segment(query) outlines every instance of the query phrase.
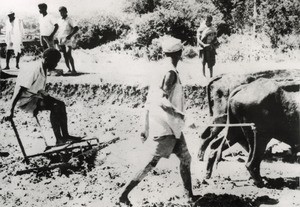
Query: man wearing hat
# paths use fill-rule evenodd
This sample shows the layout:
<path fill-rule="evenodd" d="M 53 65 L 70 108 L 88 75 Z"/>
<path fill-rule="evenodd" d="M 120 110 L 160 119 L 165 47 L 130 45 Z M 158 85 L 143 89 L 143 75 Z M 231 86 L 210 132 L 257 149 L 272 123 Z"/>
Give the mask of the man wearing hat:
<path fill-rule="evenodd" d="M 75 66 L 73 57 L 72 56 L 72 48 L 74 45 L 74 39 L 72 38 L 74 34 L 78 31 L 78 27 L 74 25 L 73 20 L 69 17 L 68 16 L 67 8 L 63 6 L 62 5 L 59 9 L 62 18 L 58 20 L 58 24 L 59 26 L 57 38 L 58 38 L 58 43 L 59 47 L 63 54 L 67 68 L 71 74 L 76 74 Z M 71 69 L 70 67 L 71 64 Z"/>
<path fill-rule="evenodd" d="M 168 158 L 173 153 L 180 159 L 180 172 L 187 195 L 190 199 L 194 199 L 192 188 L 190 168 L 191 160 L 191 156 L 188 150 L 182 130 L 184 125 L 185 102 L 183 89 L 177 69 L 178 62 L 181 58 L 183 46 L 180 40 L 169 36 L 163 37 L 162 48 L 166 58 L 166 64 L 161 68 L 167 71 L 156 86 L 151 86 L 148 95 L 147 99 L 145 131 L 142 135 L 142 140 L 145 141 L 146 148 L 149 149 L 149 159 L 145 161 L 141 168 L 131 181 L 126 186 L 119 199 L 120 203 L 124 203 L 130 206 L 131 205 L 128 196 L 132 189 L 140 183 L 144 179 L 148 172 L 152 170 L 157 164 L 161 158 Z"/>
<path fill-rule="evenodd" d="M 54 36 L 58 29 L 58 25 L 56 20 L 51 15 L 47 13 L 47 4 L 43 3 L 39 4 L 38 5 L 39 11 L 41 15 L 40 20 L 39 18 L 40 32 L 40 37 L 41 45 L 45 51 L 48 48 L 54 48 Z"/>
<path fill-rule="evenodd" d="M 6 55 L 6 67 L 3 69 L 10 69 L 9 64 L 11 56 L 12 58 L 13 53 L 15 53 L 16 57 L 16 68 L 20 69 L 19 68 L 19 63 L 21 55 L 21 51 L 22 41 L 24 32 L 23 21 L 15 17 L 15 13 L 11 10 L 8 14 L 8 19 L 6 22 L 6 28 L 5 41 L 7 46 L 6 49 L 7 50 Z"/>
<path fill-rule="evenodd" d="M 33 116 L 37 116 L 38 112 L 46 110 L 50 112 L 50 120 L 56 139 L 56 145 L 60 145 L 65 143 L 69 141 L 76 141 L 81 139 L 78 137 L 71 136 L 68 131 L 68 127 L 66 109 L 64 102 L 54 98 L 45 92 L 47 73 L 47 71 L 55 70 L 55 68 L 61 57 L 61 55 L 59 51 L 53 48 L 49 48 L 44 51 L 41 64 L 39 63 L 34 67 L 31 68 L 21 69 L 17 79 L 15 87 L 11 105 L 10 114 L 7 118 L 10 120 L 14 117 L 14 110 L 17 103 L 19 103 L 19 106 L 23 111 L 28 112 L 33 114 Z"/>

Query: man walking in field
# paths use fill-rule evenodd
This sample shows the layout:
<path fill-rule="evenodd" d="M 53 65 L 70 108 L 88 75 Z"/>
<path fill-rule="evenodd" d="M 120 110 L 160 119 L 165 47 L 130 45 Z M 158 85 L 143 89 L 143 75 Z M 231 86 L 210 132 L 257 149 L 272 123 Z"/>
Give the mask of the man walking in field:
<path fill-rule="evenodd" d="M 202 60 L 202 62 L 203 76 L 206 77 L 205 70 L 206 63 L 208 67 L 210 72 L 210 77 L 213 77 L 213 66 L 215 65 L 216 59 L 216 47 L 218 46 L 217 35 L 216 29 L 212 26 L 212 22 L 213 18 L 211 15 L 207 15 L 205 23 L 201 24 L 197 31 L 197 39 L 198 45 L 200 48 L 199 52 L 199 56 Z"/>
<path fill-rule="evenodd" d="M 42 3 L 38 5 L 39 11 L 41 14 L 41 16 L 39 20 L 40 30 L 40 39 L 41 45 L 43 48 L 43 50 L 46 50 L 48 48 L 54 48 L 54 36 L 58 29 L 58 25 L 56 20 L 49 14 L 47 12 L 47 4 L 43 3 Z"/>
<path fill-rule="evenodd" d="M 32 68 L 21 69 L 17 79 L 12 100 L 9 118 L 7 119 L 12 120 L 14 115 L 14 110 L 17 103 L 19 103 L 19 107 L 23 110 L 27 112 L 31 113 L 36 117 L 39 112 L 46 110 L 50 111 L 50 120 L 56 139 L 56 145 L 60 145 L 64 144 L 69 141 L 77 141 L 81 139 L 81 138 L 69 135 L 66 110 L 65 103 L 59 100 L 52 97 L 44 91 L 46 86 L 47 71 L 55 70 L 55 68 L 61 57 L 60 51 L 50 48 L 45 50 L 43 54 L 42 63 Z"/>
<path fill-rule="evenodd" d="M 131 181 L 126 185 L 125 189 L 119 199 L 120 202 L 131 206 L 128 196 L 131 191 L 144 179 L 148 172 L 152 170 L 158 163 L 161 158 L 168 158 L 173 152 L 180 160 L 180 172 L 187 195 L 191 198 L 194 198 L 192 190 L 191 174 L 190 172 L 191 156 L 188 150 L 182 130 L 184 125 L 184 119 L 185 103 L 183 89 L 177 69 L 177 64 L 181 58 L 183 46 L 180 40 L 172 37 L 165 37 L 162 47 L 167 59 L 167 65 L 161 68 L 167 71 L 157 87 L 151 87 L 147 99 L 148 107 L 146 115 L 146 121 L 144 139 L 145 137 L 147 147 L 150 151 L 151 156 L 149 160 L 145 160 L 144 164 Z"/>
<path fill-rule="evenodd" d="M 15 52 L 16 60 L 16 68 L 19 69 L 19 63 L 21 55 L 21 52 L 22 42 L 24 31 L 23 21 L 15 17 L 15 14 L 12 10 L 8 15 L 8 19 L 6 22 L 6 32 L 5 36 L 6 48 L 7 52 L 6 53 L 6 67 L 3 69 L 10 69 L 9 65 L 10 59 L 13 55 Z"/>
<path fill-rule="evenodd" d="M 69 73 L 74 74 L 76 74 L 75 66 L 74 64 L 74 60 L 72 56 L 72 48 L 74 45 L 74 39 L 72 38 L 74 34 L 78 31 L 78 27 L 74 25 L 73 20 L 69 17 L 68 16 L 68 12 L 66 7 L 62 6 L 59 9 L 60 14 L 62 18 L 58 21 L 59 28 L 57 37 L 58 39 L 58 43 L 59 47 L 63 54 L 65 61 L 67 68 L 68 66 Z M 70 67 L 71 64 L 71 69 Z"/>

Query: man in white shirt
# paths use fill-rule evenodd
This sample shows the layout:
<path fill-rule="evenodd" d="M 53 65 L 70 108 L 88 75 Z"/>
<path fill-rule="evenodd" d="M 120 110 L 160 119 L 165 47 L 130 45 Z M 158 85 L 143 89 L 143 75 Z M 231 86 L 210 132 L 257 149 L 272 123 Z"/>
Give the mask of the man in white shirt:
<path fill-rule="evenodd" d="M 191 156 L 187 147 L 185 139 L 182 131 L 184 124 L 184 119 L 185 103 L 183 89 L 177 69 L 177 64 L 181 58 L 183 46 L 180 40 L 172 37 L 167 36 L 162 44 L 163 52 L 165 53 L 167 62 L 161 69 L 166 70 L 166 74 L 162 77 L 158 86 L 151 86 L 147 99 L 148 109 L 146 113 L 145 133 L 142 135 L 150 155 L 149 159 L 145 159 L 141 164 L 140 169 L 126 186 L 118 201 L 132 207 L 132 205 L 128 197 L 129 194 L 146 176 L 158 163 L 161 158 L 168 158 L 173 153 L 180 159 L 180 173 L 186 193 L 190 201 L 194 201 L 197 197 L 193 195 L 190 167 L 191 163 Z"/>
<path fill-rule="evenodd" d="M 6 47 L 7 52 L 6 53 L 6 67 L 3 69 L 10 69 L 9 64 L 11 56 L 12 58 L 13 53 L 15 53 L 16 57 L 16 68 L 20 69 L 19 68 L 19 63 L 21 55 L 21 49 L 24 30 L 23 22 L 19 19 L 15 17 L 15 13 L 11 11 L 8 15 L 8 19 L 6 22 L 6 28 L 5 41 L 7 46 Z"/>
<path fill-rule="evenodd" d="M 44 3 L 38 5 L 39 11 L 42 15 L 39 20 L 40 30 L 40 38 L 41 44 L 44 50 L 45 50 L 48 48 L 54 48 L 54 36 L 58 29 L 58 25 L 56 20 L 50 15 L 47 12 L 47 5 Z"/>
<path fill-rule="evenodd" d="M 80 138 L 69 135 L 67 123 L 67 117 L 65 104 L 61 101 L 52 97 L 44 91 L 46 86 L 47 71 L 55 70 L 55 68 L 61 57 L 61 55 L 59 51 L 53 48 L 48 48 L 50 49 L 46 49 L 43 55 L 42 63 L 36 67 L 23 69 L 20 72 L 16 81 L 10 112 L 8 119 L 11 121 L 14 115 L 14 110 L 17 103 L 21 109 L 25 111 L 33 114 L 33 116 L 37 116 L 38 112 L 45 110 L 50 110 L 50 120 L 56 139 L 56 144 L 59 145 L 63 144 L 69 141 L 75 141 L 80 140 Z"/>
<path fill-rule="evenodd" d="M 78 26 L 75 26 L 72 19 L 68 16 L 67 8 L 63 6 L 62 5 L 59 9 L 62 18 L 58 21 L 59 28 L 57 37 L 58 39 L 58 43 L 59 47 L 63 54 L 65 61 L 66 65 L 68 69 L 71 74 L 76 74 L 75 66 L 74 64 L 74 60 L 72 56 L 72 49 L 75 43 L 74 42 L 74 38 L 72 38 L 74 34 L 78 31 Z M 70 67 L 71 64 L 71 69 Z"/>

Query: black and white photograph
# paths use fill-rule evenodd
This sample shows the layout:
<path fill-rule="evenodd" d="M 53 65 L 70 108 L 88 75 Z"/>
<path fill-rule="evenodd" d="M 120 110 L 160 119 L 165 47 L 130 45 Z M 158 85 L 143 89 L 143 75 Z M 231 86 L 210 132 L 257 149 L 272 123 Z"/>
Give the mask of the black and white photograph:
<path fill-rule="evenodd" d="M 300 0 L 295 0 L 0 0 L 0 207 L 211 207 L 300 207 Z"/>

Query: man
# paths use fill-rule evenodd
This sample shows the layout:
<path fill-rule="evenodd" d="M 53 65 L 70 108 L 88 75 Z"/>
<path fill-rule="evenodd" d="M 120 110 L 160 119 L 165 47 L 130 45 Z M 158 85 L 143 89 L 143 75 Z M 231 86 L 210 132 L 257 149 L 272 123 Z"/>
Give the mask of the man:
<path fill-rule="evenodd" d="M 38 5 L 39 11 L 42 15 L 39 20 L 40 30 L 40 39 L 41 45 L 43 48 L 43 50 L 46 50 L 48 48 L 54 48 L 54 36 L 58 29 L 58 25 L 56 21 L 52 16 L 47 13 L 47 5 L 44 3 L 42 3 Z"/>
<path fill-rule="evenodd" d="M 150 160 L 145 160 L 144 164 L 135 176 L 126 186 L 124 191 L 119 199 L 120 202 L 130 206 L 131 205 L 128 196 L 132 189 L 142 181 L 149 171 L 151 171 L 157 164 L 162 157 L 167 158 L 173 153 L 180 159 L 180 172 L 187 195 L 190 199 L 194 198 L 192 188 L 190 168 L 191 160 L 191 156 L 188 150 L 182 130 L 184 123 L 184 113 L 185 109 L 183 88 L 176 68 L 178 63 L 181 58 L 182 50 L 182 44 L 180 40 L 172 37 L 165 37 L 162 45 L 163 51 L 167 58 L 167 65 L 163 68 L 167 71 L 157 87 L 151 87 L 147 98 L 148 108 L 146 115 L 145 133 L 143 135 L 146 141 L 147 149 L 150 149 Z"/>
<path fill-rule="evenodd" d="M 208 15 L 204 24 L 202 23 L 198 29 L 197 32 L 197 39 L 199 47 L 200 47 L 199 56 L 202 60 L 202 62 L 203 76 L 206 77 L 205 72 L 205 67 L 206 63 L 207 63 L 210 73 L 210 77 L 214 76 L 213 75 L 213 66 L 215 65 L 216 59 L 215 60 L 216 52 L 216 48 L 218 45 L 217 37 L 216 35 L 217 33 L 215 29 L 212 25 L 213 16 L 209 15 Z"/>
<path fill-rule="evenodd" d="M 21 55 L 21 50 L 23 35 L 24 31 L 23 22 L 19 19 L 15 17 L 15 13 L 11 11 L 8 15 L 8 19 L 6 22 L 6 28 L 5 41 L 7 46 L 6 49 L 7 50 L 6 55 L 6 67 L 3 69 L 10 69 L 9 64 L 11 56 L 12 58 L 13 53 L 15 53 L 16 57 L 16 68 L 19 69 L 19 63 Z"/>
<path fill-rule="evenodd" d="M 56 139 L 56 144 L 60 145 L 64 144 L 69 141 L 75 141 L 80 140 L 80 138 L 69 135 L 67 123 L 67 117 L 65 103 L 52 97 L 45 92 L 46 80 L 48 70 L 50 71 L 54 70 L 61 57 L 60 52 L 55 49 L 51 48 L 44 51 L 42 59 L 42 63 L 35 68 L 28 68 L 21 70 L 16 81 L 16 85 L 14 91 L 10 113 L 9 119 L 12 119 L 14 115 L 14 110 L 18 101 L 19 103 L 19 107 L 23 110 L 31 113 L 36 117 L 39 111 L 48 110 L 50 111 L 50 120 Z"/>
<path fill-rule="evenodd" d="M 59 26 L 57 38 L 58 38 L 58 43 L 59 47 L 63 54 L 67 68 L 68 68 L 70 74 L 76 74 L 75 66 L 74 64 L 74 60 L 72 56 L 72 48 L 74 43 L 73 36 L 78 30 L 78 26 L 74 26 L 74 24 L 72 20 L 68 15 L 67 8 L 63 6 L 62 5 L 59 9 L 60 14 L 62 18 L 59 20 L 58 24 Z M 70 63 L 71 65 L 72 71 L 70 68 Z"/>

